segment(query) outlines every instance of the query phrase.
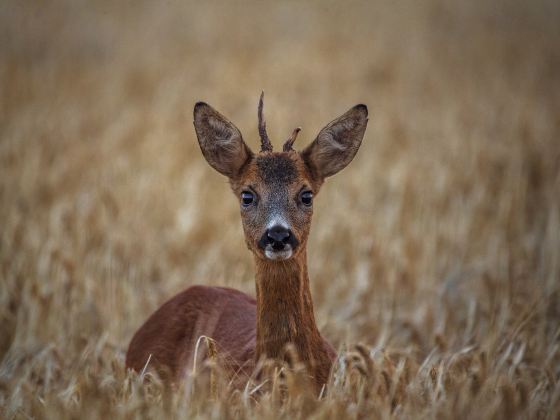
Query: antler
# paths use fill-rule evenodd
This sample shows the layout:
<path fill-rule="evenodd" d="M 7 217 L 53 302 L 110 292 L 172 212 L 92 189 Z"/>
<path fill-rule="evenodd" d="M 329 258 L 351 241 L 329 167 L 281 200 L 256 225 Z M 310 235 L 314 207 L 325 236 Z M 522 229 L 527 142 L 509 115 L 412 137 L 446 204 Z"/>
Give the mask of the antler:
<path fill-rule="evenodd" d="M 289 139 L 287 140 L 286 141 L 283 147 L 283 151 L 286 152 L 292 150 L 292 147 L 295 141 L 298 134 L 301 130 L 301 129 L 302 128 L 298 127 L 294 129 Z"/>
<path fill-rule="evenodd" d="M 264 90 L 261 94 L 258 107 L 258 126 L 259 134 L 261 138 L 261 151 L 273 151 L 272 144 L 267 134 L 266 129 L 266 123 L 263 116 L 263 104 Z"/>

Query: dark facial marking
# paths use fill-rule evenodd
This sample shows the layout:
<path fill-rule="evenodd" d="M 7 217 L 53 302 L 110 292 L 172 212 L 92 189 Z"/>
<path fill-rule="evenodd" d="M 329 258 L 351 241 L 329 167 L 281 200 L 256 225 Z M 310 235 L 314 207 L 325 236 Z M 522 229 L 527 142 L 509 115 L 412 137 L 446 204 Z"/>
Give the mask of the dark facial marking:
<path fill-rule="evenodd" d="M 260 156 L 256 158 L 256 164 L 260 175 L 266 184 L 279 183 L 287 184 L 296 180 L 297 176 L 297 169 L 295 164 L 291 158 L 285 155 L 279 154 L 272 155 Z"/>

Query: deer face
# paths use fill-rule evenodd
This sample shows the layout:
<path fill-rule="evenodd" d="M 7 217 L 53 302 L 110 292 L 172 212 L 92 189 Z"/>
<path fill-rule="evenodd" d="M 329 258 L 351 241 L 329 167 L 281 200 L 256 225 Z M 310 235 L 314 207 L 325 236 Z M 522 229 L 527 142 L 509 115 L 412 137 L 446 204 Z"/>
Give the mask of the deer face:
<path fill-rule="evenodd" d="M 240 177 L 232 183 L 233 189 L 240 201 L 241 216 L 248 248 L 258 255 L 273 260 L 280 260 L 290 258 L 301 249 L 305 248 L 313 212 L 313 194 L 318 192 L 320 184 L 314 180 L 297 152 L 292 151 L 283 153 L 265 152 L 254 157 Z"/>
<path fill-rule="evenodd" d="M 354 157 L 361 143 L 367 124 L 367 108 L 363 105 L 356 106 L 321 130 L 316 139 L 300 153 L 291 148 L 300 129 L 296 129 L 284 146 L 284 152 L 273 152 L 262 116 L 262 95 L 259 107 L 259 129 L 263 150 L 255 155 L 244 142 L 240 132 L 233 124 L 207 104 L 198 102 L 194 110 L 194 125 L 202 152 L 209 164 L 216 170 L 229 178 L 231 186 L 240 203 L 240 210 L 247 246 L 257 257 L 274 261 L 290 259 L 306 247 L 313 211 L 313 200 L 326 177 L 333 175 L 345 167 Z"/>

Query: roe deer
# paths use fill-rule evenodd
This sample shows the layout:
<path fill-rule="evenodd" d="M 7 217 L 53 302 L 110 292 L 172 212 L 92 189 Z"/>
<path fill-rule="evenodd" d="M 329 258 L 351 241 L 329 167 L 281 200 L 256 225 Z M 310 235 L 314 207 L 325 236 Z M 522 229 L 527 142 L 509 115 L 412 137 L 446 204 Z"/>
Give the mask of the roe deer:
<path fill-rule="evenodd" d="M 202 336 L 212 337 L 216 344 L 220 363 L 231 375 L 250 374 L 260 359 L 284 359 L 287 344 L 293 347 L 318 390 L 327 382 L 336 353 L 332 347 L 320 334 L 315 322 L 307 268 L 307 242 L 313 210 L 313 201 L 326 177 L 332 176 L 348 165 L 357 153 L 367 126 L 368 114 L 366 105 L 357 105 L 327 125 L 303 151 L 297 152 L 292 147 L 300 128 L 295 129 L 284 145 L 282 152 L 273 152 L 262 113 L 263 99 L 261 94 L 258 110 L 261 151 L 255 155 L 246 144 L 239 130 L 227 119 L 207 104 L 199 101 L 194 108 L 194 126 L 201 150 L 208 163 L 216 170 L 229 178 L 231 188 L 240 201 L 241 218 L 247 246 L 253 254 L 256 268 L 256 299 L 233 289 L 219 287 L 193 286 L 174 297 L 159 308 L 134 335 L 126 356 L 126 366 L 140 372 L 147 364 L 172 375 L 172 381 L 179 381 L 193 366 L 196 342 Z"/>

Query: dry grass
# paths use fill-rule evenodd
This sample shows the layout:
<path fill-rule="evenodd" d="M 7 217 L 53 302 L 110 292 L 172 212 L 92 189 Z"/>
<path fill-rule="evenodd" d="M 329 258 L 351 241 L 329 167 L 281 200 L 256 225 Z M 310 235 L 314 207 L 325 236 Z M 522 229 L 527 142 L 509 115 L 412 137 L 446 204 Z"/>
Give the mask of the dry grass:
<path fill-rule="evenodd" d="M 560 412 L 560 7 L 556 1 L 434 2 L 271 3 L 157 2 L 1 2 L 0 11 L 0 416 L 7 418 L 234 417 L 512 418 L 558 418 Z M 309 251 L 311 279 L 319 327 L 342 352 L 327 396 L 316 402 L 292 386 L 283 405 L 273 393 L 254 399 L 250 392 L 212 395 L 205 385 L 172 392 L 153 379 L 145 381 L 124 372 L 124 352 L 133 332 L 160 303 L 193 283 L 227 285 L 254 293 L 252 259 L 244 247 L 237 207 L 225 180 L 205 164 L 196 144 L 191 118 L 194 101 L 204 99 L 225 113 L 241 128 L 250 144 L 256 146 L 256 102 L 261 89 L 266 90 L 269 132 L 278 146 L 297 124 L 304 127 L 297 143 L 309 142 L 321 126 L 357 102 L 369 104 L 371 116 L 363 147 L 351 166 L 327 183 L 317 200 Z"/>

